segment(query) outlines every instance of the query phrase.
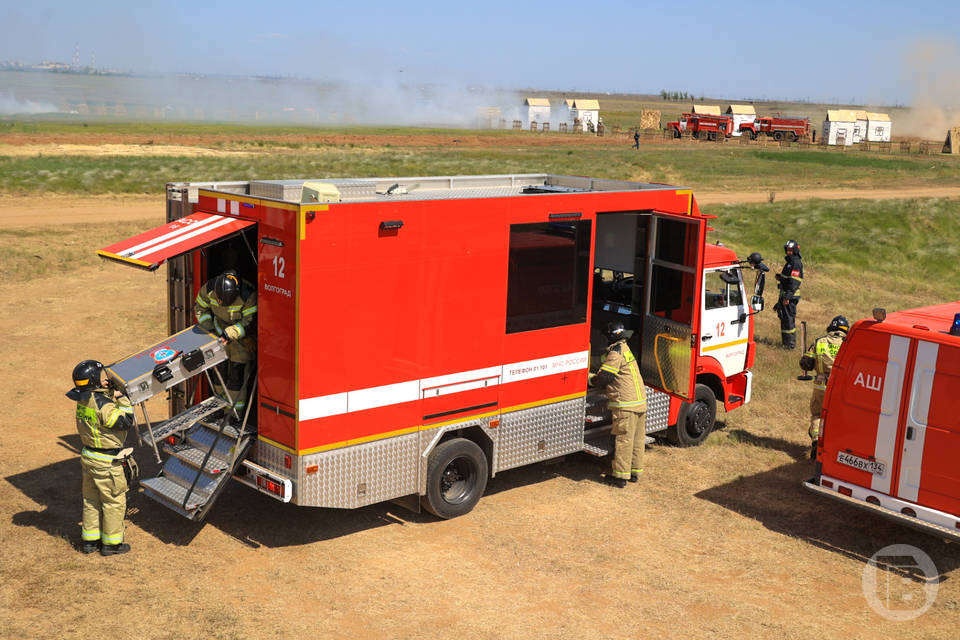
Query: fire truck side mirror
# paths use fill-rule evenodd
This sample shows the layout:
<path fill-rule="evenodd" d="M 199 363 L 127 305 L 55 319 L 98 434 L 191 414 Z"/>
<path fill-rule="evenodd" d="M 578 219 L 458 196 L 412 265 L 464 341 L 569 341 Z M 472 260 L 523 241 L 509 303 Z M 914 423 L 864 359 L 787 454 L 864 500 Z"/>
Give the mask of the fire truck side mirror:
<path fill-rule="evenodd" d="M 758 295 L 754 295 L 751 299 L 751 307 L 756 314 L 762 311 L 764 307 L 764 300 L 762 296 Z"/>

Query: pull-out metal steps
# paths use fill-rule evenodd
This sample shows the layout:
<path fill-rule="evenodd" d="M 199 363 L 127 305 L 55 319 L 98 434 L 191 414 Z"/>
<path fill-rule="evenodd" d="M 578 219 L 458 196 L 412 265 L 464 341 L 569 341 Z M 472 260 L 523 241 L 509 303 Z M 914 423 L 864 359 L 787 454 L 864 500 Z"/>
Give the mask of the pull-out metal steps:
<path fill-rule="evenodd" d="M 212 396 L 169 419 L 158 424 L 152 429 L 153 441 L 160 441 L 167 437 L 187 430 L 201 420 L 230 405 L 226 400 L 217 396 Z M 149 441 L 149 435 L 145 430 L 142 436 Z"/>
<path fill-rule="evenodd" d="M 164 451 L 168 456 L 158 477 L 140 481 L 146 495 L 185 517 L 196 520 L 201 520 L 225 487 L 233 472 L 243 460 L 252 441 L 251 434 L 241 433 L 229 425 L 208 423 L 197 418 L 194 425 L 184 434 L 185 440 L 178 444 L 164 444 Z"/>

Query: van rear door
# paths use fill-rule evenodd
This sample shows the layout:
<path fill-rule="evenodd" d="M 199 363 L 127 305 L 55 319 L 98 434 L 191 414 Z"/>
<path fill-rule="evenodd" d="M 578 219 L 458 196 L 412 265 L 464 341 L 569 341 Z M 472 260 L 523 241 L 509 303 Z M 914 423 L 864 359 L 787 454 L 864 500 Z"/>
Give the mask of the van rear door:
<path fill-rule="evenodd" d="M 900 407 L 910 351 L 910 339 L 876 330 L 858 323 L 851 331 L 832 371 L 824 404 L 823 453 L 821 458 L 822 474 L 890 495 L 899 452 L 896 446 L 900 424 Z"/>
<path fill-rule="evenodd" d="M 956 409 L 956 402 L 960 395 L 960 347 L 917 340 L 908 409 L 905 416 L 897 494 L 902 499 L 954 514 L 960 513 L 960 414 Z"/>

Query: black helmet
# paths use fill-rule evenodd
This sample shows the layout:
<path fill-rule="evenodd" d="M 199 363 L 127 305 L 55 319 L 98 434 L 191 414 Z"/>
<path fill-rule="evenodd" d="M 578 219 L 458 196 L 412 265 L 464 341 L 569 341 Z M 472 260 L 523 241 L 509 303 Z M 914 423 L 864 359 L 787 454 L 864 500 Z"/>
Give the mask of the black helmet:
<path fill-rule="evenodd" d="M 101 373 L 104 367 L 103 364 L 95 360 L 84 360 L 75 366 L 72 373 L 72 378 L 76 391 L 82 392 L 91 391 L 100 387 Z"/>
<path fill-rule="evenodd" d="M 849 329 L 849 323 L 845 317 L 840 314 L 832 319 L 827 328 L 827 333 L 838 331 L 842 331 L 845 335 Z"/>
<path fill-rule="evenodd" d="M 793 240 L 787 240 L 784 245 L 784 251 L 792 250 L 796 254 L 799 250 L 798 243 Z"/>
<path fill-rule="evenodd" d="M 625 338 L 625 329 L 624 324 L 620 321 L 615 320 L 607 323 L 604 332 L 604 334 L 611 344 Z"/>
<path fill-rule="evenodd" d="M 220 304 L 225 305 L 231 304 L 237 296 L 240 288 L 239 281 L 236 272 L 232 270 L 228 270 L 216 278 L 214 284 L 214 293 Z"/>

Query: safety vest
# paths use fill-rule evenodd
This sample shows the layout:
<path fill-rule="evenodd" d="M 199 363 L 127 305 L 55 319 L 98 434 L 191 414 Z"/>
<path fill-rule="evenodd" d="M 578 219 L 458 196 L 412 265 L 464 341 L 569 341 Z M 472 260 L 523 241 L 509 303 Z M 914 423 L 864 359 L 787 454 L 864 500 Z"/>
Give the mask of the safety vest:
<path fill-rule="evenodd" d="M 77 429 L 83 446 L 82 455 L 89 458 L 107 460 L 113 460 L 115 456 L 88 449 L 122 449 L 129 428 L 133 421 L 133 407 L 125 396 L 115 400 L 111 398 L 109 390 L 98 389 L 80 395 L 76 407 L 76 417 Z"/>
<path fill-rule="evenodd" d="M 816 377 L 814 383 L 815 388 L 825 389 L 831 371 L 846 334 L 840 331 L 835 331 L 816 339 L 805 354 L 815 359 Z"/>
<path fill-rule="evenodd" d="M 214 293 L 214 280 L 210 280 L 202 286 L 196 297 L 194 308 L 196 320 L 198 325 L 218 336 L 223 336 L 226 328 L 231 325 L 237 328 L 241 339 L 246 337 L 256 317 L 257 309 L 257 296 L 255 291 L 249 283 L 243 281 L 237 296 L 230 305 L 222 305 Z"/>
<path fill-rule="evenodd" d="M 614 379 L 607 387 L 608 407 L 621 409 L 638 413 L 646 410 L 645 386 L 639 371 L 638 363 L 624 339 L 612 344 L 606 349 L 600 369 L 613 375 Z"/>

